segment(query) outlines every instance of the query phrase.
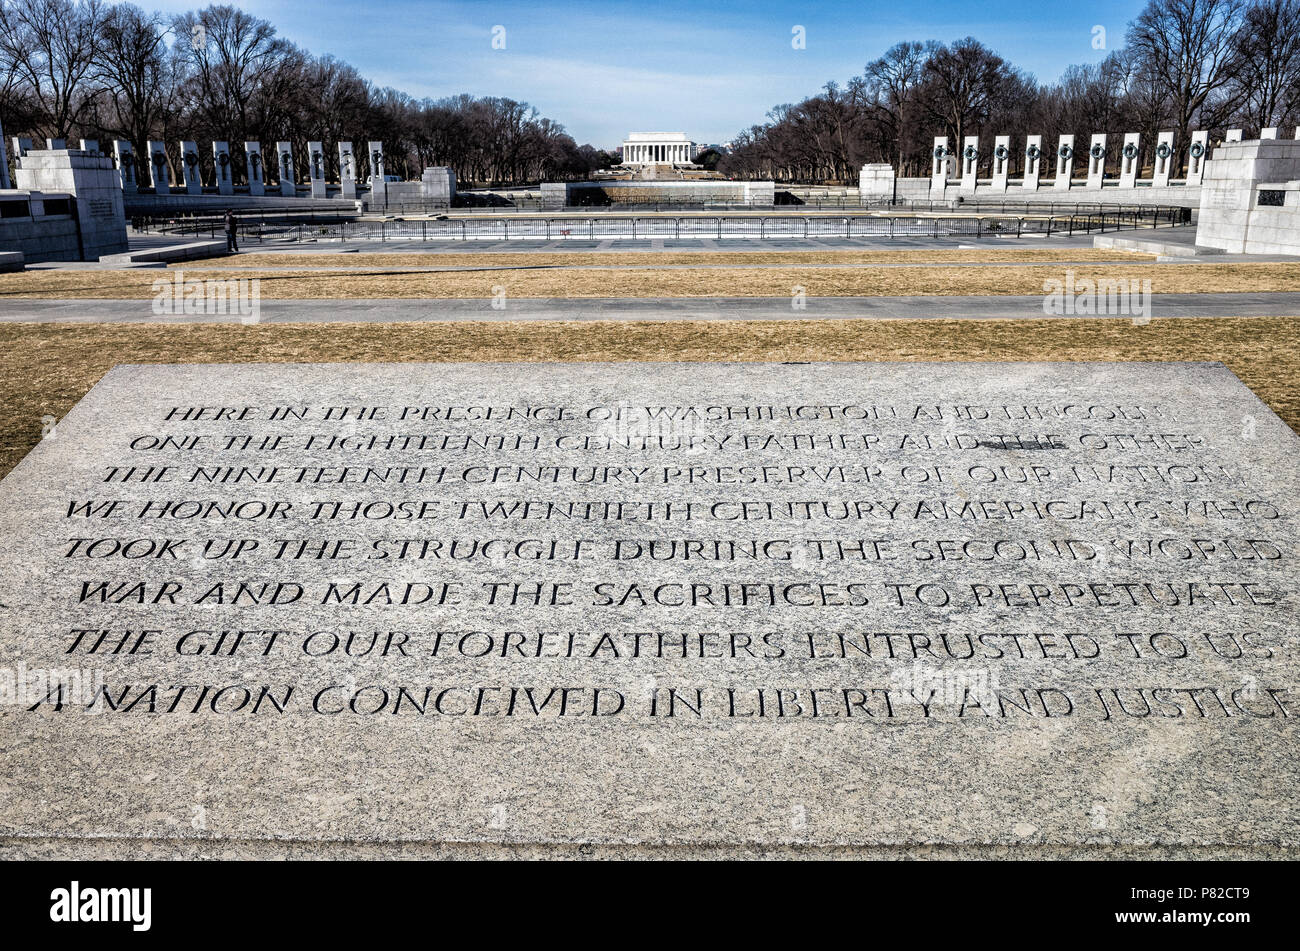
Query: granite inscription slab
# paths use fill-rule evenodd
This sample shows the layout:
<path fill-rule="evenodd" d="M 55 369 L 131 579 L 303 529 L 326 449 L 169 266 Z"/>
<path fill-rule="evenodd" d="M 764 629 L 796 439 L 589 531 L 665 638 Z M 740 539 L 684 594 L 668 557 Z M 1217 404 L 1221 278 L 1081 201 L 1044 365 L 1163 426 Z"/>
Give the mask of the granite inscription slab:
<path fill-rule="evenodd" d="M 115 367 L 0 485 L 0 837 L 653 845 L 1020 845 L 1293 848 L 1300 838 L 1295 796 L 1300 778 L 1300 439 L 1223 365 L 1190 363 L 640 364 L 173 365 Z"/>

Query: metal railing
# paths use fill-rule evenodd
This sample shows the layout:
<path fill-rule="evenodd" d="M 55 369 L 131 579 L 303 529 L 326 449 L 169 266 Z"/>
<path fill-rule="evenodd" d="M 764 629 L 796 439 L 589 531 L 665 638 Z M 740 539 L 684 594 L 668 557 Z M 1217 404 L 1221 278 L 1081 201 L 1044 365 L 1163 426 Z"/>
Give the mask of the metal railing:
<path fill-rule="evenodd" d="M 1020 237 L 1031 234 L 1048 236 L 1102 233 L 1185 224 L 1190 213 L 1185 209 L 1168 207 L 1075 214 L 1037 215 L 844 215 L 840 216 L 750 215 L 641 216 L 568 215 L 522 218 L 513 217 L 392 220 L 371 220 L 312 216 L 308 221 L 264 216 L 259 220 L 239 219 L 240 242 L 265 243 L 269 241 L 303 243 L 342 241 L 516 240 L 699 239 L 756 238 L 761 240 L 789 238 Z M 218 239 L 224 235 L 222 221 L 193 219 L 139 228 L 170 234 Z"/>

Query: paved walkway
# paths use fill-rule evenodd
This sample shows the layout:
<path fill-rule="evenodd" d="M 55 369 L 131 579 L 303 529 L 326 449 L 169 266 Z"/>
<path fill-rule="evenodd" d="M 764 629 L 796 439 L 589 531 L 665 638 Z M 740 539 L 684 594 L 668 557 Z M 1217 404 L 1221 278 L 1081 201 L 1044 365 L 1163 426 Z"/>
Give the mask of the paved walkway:
<path fill-rule="evenodd" d="M 954 296 L 840 298 L 808 298 L 804 309 L 795 310 L 789 298 L 508 299 L 503 309 L 494 309 L 488 299 L 261 300 L 259 323 L 563 320 L 730 320 L 938 318 L 955 319 L 1044 318 L 1042 295 L 1026 296 Z M 157 317 L 152 313 L 150 300 L 8 300 L 0 300 L 0 322 L 106 323 L 213 322 L 239 322 L 238 316 Z M 1300 292 L 1271 293 L 1165 294 L 1152 297 L 1152 317 L 1300 316 Z"/>

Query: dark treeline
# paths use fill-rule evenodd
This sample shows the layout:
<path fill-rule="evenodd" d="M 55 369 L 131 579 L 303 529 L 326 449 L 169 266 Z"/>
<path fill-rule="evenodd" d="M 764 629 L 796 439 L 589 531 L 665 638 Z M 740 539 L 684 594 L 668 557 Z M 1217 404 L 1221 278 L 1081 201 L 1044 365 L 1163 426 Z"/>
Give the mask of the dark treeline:
<path fill-rule="evenodd" d="M 199 142 L 205 180 L 211 178 L 211 141 L 229 141 L 238 178 L 244 173 L 243 142 L 291 141 L 301 181 L 306 178 L 307 140 L 323 140 L 331 177 L 337 175 L 337 141 L 352 141 L 362 155 L 368 139 L 384 142 L 386 172 L 411 178 L 427 165 L 450 165 L 461 182 L 508 184 L 580 178 L 616 159 L 587 145 L 580 146 L 557 124 L 526 103 L 503 98 L 461 95 L 439 100 L 415 99 L 395 89 L 376 87 L 351 66 L 330 56 L 315 56 L 280 36 L 272 24 L 231 6 L 215 5 L 176 17 L 147 12 L 131 3 L 108 4 L 100 0 L 0 0 L 0 120 L 7 135 L 99 140 L 106 153 L 111 139 L 129 139 L 140 162 L 151 139 L 167 142 L 175 182 L 181 139 Z"/>
<path fill-rule="evenodd" d="M 1184 159 L 1191 131 L 1243 127 L 1249 135 L 1276 125 L 1287 138 L 1300 120 L 1300 0 L 1153 0 L 1127 28 L 1124 45 L 1096 64 L 1069 66 L 1058 83 L 1044 86 L 971 37 L 945 45 L 934 41 L 898 43 L 845 85 L 829 82 L 821 93 L 798 104 L 775 106 L 766 122 L 740 134 L 719 168 L 738 177 L 821 183 L 856 181 L 858 168 L 866 162 L 891 162 L 904 177 L 929 175 L 934 135 L 948 135 L 952 151 L 959 152 L 963 135 L 980 135 L 982 162 L 989 162 L 995 134 L 1013 135 L 1012 152 L 1022 167 L 1025 134 L 1042 134 L 1050 150 L 1059 134 L 1074 134 L 1085 149 L 1091 133 L 1141 132 L 1145 156 L 1150 160 L 1158 131 L 1175 131 L 1178 154 Z"/>

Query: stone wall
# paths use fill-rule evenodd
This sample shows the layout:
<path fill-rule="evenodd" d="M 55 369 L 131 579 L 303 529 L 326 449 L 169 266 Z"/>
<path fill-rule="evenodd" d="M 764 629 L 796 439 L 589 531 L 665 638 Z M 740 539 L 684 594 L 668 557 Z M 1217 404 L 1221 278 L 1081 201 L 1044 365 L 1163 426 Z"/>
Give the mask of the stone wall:
<path fill-rule="evenodd" d="M 57 261 L 74 261 L 82 259 L 77 233 L 77 225 L 70 214 L 37 218 L 28 217 L 0 219 L 0 246 L 6 250 L 22 252 L 24 259 L 28 262 Z"/>
<path fill-rule="evenodd" d="M 79 228 L 80 255 L 83 260 L 96 260 L 102 255 L 127 251 L 127 240 L 121 180 L 111 158 L 78 150 L 29 150 L 16 172 L 16 183 L 19 189 L 69 194 L 74 200 L 76 224 Z M 29 254 L 28 260 L 41 260 Z"/>
<path fill-rule="evenodd" d="M 1300 140 L 1265 139 L 1228 143 L 1220 146 L 1206 165 L 1198 222 L 1196 242 L 1200 246 L 1238 253 L 1300 253 Z M 1268 203 L 1277 200 L 1279 191 L 1284 203 L 1280 206 Z"/>
<path fill-rule="evenodd" d="M 234 195 L 190 195 L 184 194 L 158 195 L 146 194 L 126 194 L 125 211 L 129 217 L 158 217 L 172 215 L 217 215 L 229 208 L 247 214 L 263 211 L 270 212 L 353 214 L 359 210 L 357 200 L 334 199 L 286 198 L 278 195 L 264 196 Z"/>

